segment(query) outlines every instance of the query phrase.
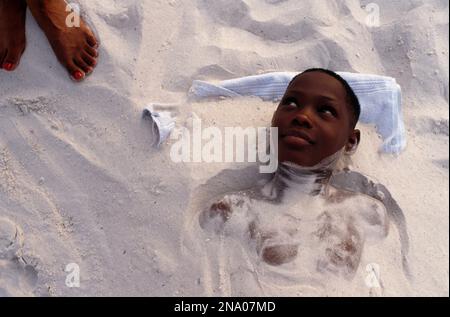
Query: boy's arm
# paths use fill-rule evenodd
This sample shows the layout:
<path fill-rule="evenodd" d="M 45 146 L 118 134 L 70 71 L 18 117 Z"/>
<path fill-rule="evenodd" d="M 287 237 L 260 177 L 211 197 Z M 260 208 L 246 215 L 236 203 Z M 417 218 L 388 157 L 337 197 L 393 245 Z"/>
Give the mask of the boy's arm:
<path fill-rule="evenodd" d="M 409 246 L 409 236 L 407 228 L 405 216 L 402 210 L 387 188 L 382 184 L 373 182 L 367 177 L 359 172 L 347 170 L 347 171 L 334 175 L 332 181 L 333 186 L 338 188 L 345 189 L 355 192 L 360 192 L 379 200 L 386 208 L 388 217 L 390 218 L 397 227 L 400 237 L 403 267 L 406 275 L 410 278 L 410 273 L 408 260 Z"/>
<path fill-rule="evenodd" d="M 222 197 L 218 199 L 213 200 L 213 202 L 208 204 L 206 208 L 202 211 L 199 217 L 200 226 L 204 229 L 208 227 L 212 224 L 215 230 L 218 231 L 222 230 L 224 225 L 231 217 L 233 212 L 235 211 L 236 207 L 241 207 L 244 203 L 244 198 L 242 194 L 237 193 L 233 194 L 227 194 Z"/>
<path fill-rule="evenodd" d="M 232 208 L 229 200 L 227 196 L 224 196 L 224 197 L 218 200 L 211 204 L 208 204 L 207 208 L 205 208 L 200 217 L 201 217 L 200 223 L 207 221 L 212 218 L 219 218 L 224 222 L 226 222 L 231 216 L 232 212 Z"/>

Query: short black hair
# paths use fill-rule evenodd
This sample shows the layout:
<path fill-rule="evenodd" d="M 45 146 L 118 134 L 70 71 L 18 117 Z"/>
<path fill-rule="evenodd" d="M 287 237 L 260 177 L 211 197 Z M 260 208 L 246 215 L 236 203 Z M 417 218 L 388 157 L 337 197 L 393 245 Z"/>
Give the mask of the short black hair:
<path fill-rule="evenodd" d="M 297 78 L 303 74 L 310 72 L 321 72 L 329 75 L 333 77 L 339 81 L 344 87 L 346 91 L 347 97 L 347 103 L 352 113 L 354 119 L 353 126 L 354 128 L 359 119 L 361 110 L 360 104 L 358 99 L 352 88 L 350 86 L 345 79 L 344 79 L 339 75 L 333 71 L 327 69 L 319 68 L 310 68 L 295 76 L 290 82 L 288 88 Z"/>

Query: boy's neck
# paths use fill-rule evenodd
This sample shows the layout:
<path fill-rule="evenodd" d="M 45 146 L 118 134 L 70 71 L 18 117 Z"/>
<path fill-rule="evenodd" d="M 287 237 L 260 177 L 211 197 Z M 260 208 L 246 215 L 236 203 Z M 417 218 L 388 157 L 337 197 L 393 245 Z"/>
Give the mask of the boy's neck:
<path fill-rule="evenodd" d="M 303 167 L 290 163 L 281 163 L 274 177 L 274 185 L 282 189 L 289 189 L 301 192 L 315 196 L 323 192 L 324 188 L 328 183 L 333 173 L 333 168 L 328 166 L 323 167 L 311 170 L 301 168 Z"/>
<path fill-rule="evenodd" d="M 334 171 L 343 155 L 343 151 L 341 150 L 324 159 L 313 167 L 305 167 L 289 162 L 284 162 L 280 163 L 277 170 L 274 175 L 272 182 L 278 193 L 282 192 L 287 189 L 298 192 L 314 196 L 325 192 L 325 191 Z"/>

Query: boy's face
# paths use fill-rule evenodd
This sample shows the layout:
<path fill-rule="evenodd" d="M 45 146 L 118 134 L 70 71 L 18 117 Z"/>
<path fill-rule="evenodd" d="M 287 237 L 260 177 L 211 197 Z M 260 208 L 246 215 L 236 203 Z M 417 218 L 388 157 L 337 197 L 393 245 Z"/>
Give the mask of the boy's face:
<path fill-rule="evenodd" d="M 274 115 L 272 122 L 272 127 L 278 127 L 278 156 L 279 162 L 289 161 L 302 166 L 312 166 L 341 149 L 345 146 L 348 151 L 355 145 L 359 143 L 360 134 L 359 130 L 354 130 L 352 126 L 352 114 L 348 107 L 346 90 L 338 80 L 327 74 L 313 71 L 305 73 L 297 77 L 288 88 Z"/>

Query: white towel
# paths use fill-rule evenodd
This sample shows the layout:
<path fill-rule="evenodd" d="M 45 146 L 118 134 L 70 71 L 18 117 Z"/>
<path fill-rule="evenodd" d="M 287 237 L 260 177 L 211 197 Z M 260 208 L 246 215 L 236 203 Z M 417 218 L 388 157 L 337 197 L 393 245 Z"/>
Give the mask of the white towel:
<path fill-rule="evenodd" d="M 155 104 L 150 104 L 145 107 L 143 113 L 143 117 L 149 119 L 152 125 L 152 132 L 155 137 L 154 146 L 158 147 L 169 137 L 171 132 L 175 126 L 175 119 L 170 111 L 155 111 L 154 107 L 159 105 Z"/>
<path fill-rule="evenodd" d="M 353 89 L 359 100 L 361 107 L 360 121 L 364 123 L 371 123 L 375 124 L 378 133 L 383 137 L 384 141 L 381 147 L 382 151 L 390 153 L 400 153 L 406 146 L 406 139 L 404 125 L 401 110 L 401 88 L 396 82 L 394 78 L 376 75 L 351 73 L 345 72 L 338 72 L 338 74 L 344 78 Z M 251 76 L 223 81 L 216 84 L 195 80 L 189 92 L 190 97 L 198 100 L 206 98 L 223 96 L 227 97 L 252 96 L 257 96 L 265 100 L 277 101 L 281 99 L 289 83 L 294 76 L 298 74 L 294 72 L 275 72 L 261 75 Z"/>

